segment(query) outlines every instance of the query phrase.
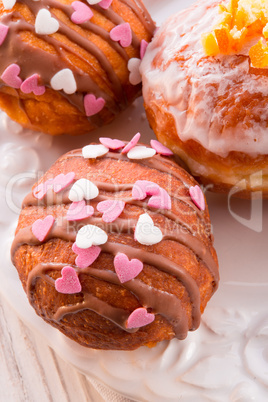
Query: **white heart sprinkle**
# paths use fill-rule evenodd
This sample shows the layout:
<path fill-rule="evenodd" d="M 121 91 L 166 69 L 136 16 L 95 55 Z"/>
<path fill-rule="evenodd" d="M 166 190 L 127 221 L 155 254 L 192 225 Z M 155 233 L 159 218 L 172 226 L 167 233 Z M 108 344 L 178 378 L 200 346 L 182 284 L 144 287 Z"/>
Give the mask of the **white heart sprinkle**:
<path fill-rule="evenodd" d="M 131 58 L 128 62 L 128 69 L 130 73 L 129 76 L 129 82 L 133 85 L 138 85 L 142 80 L 139 68 L 140 68 L 141 60 L 138 58 Z"/>
<path fill-rule="evenodd" d="M 76 181 L 71 188 L 69 194 L 69 199 L 74 202 L 82 201 L 83 199 L 88 200 L 96 198 L 98 196 L 99 192 L 98 188 L 95 184 L 90 181 L 86 179 L 83 178 Z"/>
<path fill-rule="evenodd" d="M 103 230 L 97 226 L 93 225 L 85 225 L 78 231 L 75 242 L 78 248 L 86 249 L 91 247 L 93 246 L 97 246 L 106 243 L 108 239 L 107 233 Z"/>
<path fill-rule="evenodd" d="M 89 145 L 82 148 L 82 154 L 84 158 L 94 158 L 94 159 L 100 156 L 102 156 L 109 152 L 109 149 L 103 145 L 101 144 L 97 144 L 99 145 Z"/>
<path fill-rule="evenodd" d="M 4 8 L 4 9 L 8 10 L 12 9 L 16 2 L 16 0 L 2 0 L 2 1 Z"/>
<path fill-rule="evenodd" d="M 57 73 L 53 76 L 50 82 L 51 83 L 51 87 L 55 90 L 62 90 L 67 94 L 72 94 L 76 92 L 77 88 L 76 82 L 73 73 L 70 69 L 62 69 Z"/>
<path fill-rule="evenodd" d="M 141 215 L 140 214 L 135 230 L 135 240 L 137 240 L 140 244 L 147 245 L 151 245 L 159 243 L 163 238 L 163 235 L 160 229 L 156 226 L 155 226 L 153 221 L 151 217 L 146 213 Z"/>
<path fill-rule="evenodd" d="M 35 30 L 37 34 L 46 35 L 52 34 L 58 31 L 59 27 L 59 23 L 56 19 L 52 17 L 50 12 L 46 9 L 40 9 L 36 17 L 35 24 Z"/>
<path fill-rule="evenodd" d="M 152 157 L 156 154 L 156 151 L 154 149 L 146 147 L 147 146 L 136 146 L 130 150 L 127 154 L 127 157 L 130 159 L 144 159 Z"/>
<path fill-rule="evenodd" d="M 88 4 L 93 5 L 97 4 L 101 2 L 101 0 L 87 0 Z"/>

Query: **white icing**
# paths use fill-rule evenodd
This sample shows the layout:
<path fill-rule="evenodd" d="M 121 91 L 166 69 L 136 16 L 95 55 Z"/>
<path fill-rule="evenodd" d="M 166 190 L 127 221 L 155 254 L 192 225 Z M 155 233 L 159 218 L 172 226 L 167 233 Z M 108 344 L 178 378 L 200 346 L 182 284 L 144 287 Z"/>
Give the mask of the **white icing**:
<path fill-rule="evenodd" d="M 149 46 L 142 61 L 140 69 L 143 81 L 143 93 L 145 101 L 150 107 L 150 91 L 154 94 L 156 100 L 162 100 L 168 104 L 167 111 L 174 117 L 178 134 L 182 141 L 193 139 L 200 143 L 206 149 L 221 156 L 225 156 L 231 151 L 240 151 L 252 155 L 268 153 L 268 130 L 266 126 L 268 119 L 268 107 L 262 108 L 258 105 L 252 106 L 252 115 L 260 115 L 260 123 L 253 122 L 253 128 L 245 127 L 244 121 L 238 121 L 236 127 L 225 127 L 222 133 L 217 130 L 217 124 L 221 124 L 225 110 L 214 109 L 214 103 L 218 96 L 228 96 L 228 92 L 233 86 L 237 86 L 237 96 L 246 92 L 253 94 L 260 93 L 264 96 L 268 96 L 268 77 L 258 77 L 249 73 L 249 57 L 238 65 L 233 66 L 237 59 L 237 55 L 223 56 L 218 56 L 219 62 L 215 62 L 214 58 L 206 58 L 204 64 L 201 59 L 205 57 L 201 41 L 201 34 L 211 31 L 219 17 L 218 8 L 219 0 L 204 0 L 193 6 L 190 11 L 184 11 L 173 16 L 164 23 Z M 169 62 L 183 46 L 189 46 L 179 54 L 184 56 L 186 60 L 182 69 L 176 61 Z M 155 58 L 160 55 L 161 62 L 156 68 L 154 64 Z M 246 54 L 248 46 L 241 53 Z"/>

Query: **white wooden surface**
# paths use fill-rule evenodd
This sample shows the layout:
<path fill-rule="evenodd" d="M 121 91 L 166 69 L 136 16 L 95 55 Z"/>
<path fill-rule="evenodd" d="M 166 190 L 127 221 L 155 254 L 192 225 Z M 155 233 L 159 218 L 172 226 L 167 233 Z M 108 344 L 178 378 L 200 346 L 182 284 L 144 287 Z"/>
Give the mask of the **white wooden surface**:
<path fill-rule="evenodd" d="M 37 336 L 26 327 L 3 297 L 0 294 L 0 402 L 46 402 L 50 401 L 65 402 L 104 402 L 105 400 L 93 386 L 87 378 L 57 356 L 54 351 L 37 338 Z"/>

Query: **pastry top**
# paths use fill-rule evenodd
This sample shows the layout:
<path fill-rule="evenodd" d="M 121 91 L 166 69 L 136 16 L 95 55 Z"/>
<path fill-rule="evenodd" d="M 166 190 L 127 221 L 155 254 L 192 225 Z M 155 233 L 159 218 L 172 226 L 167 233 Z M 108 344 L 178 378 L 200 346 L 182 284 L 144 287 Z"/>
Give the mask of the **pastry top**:
<path fill-rule="evenodd" d="M 252 156 L 268 154 L 267 122 L 268 118 L 267 100 L 268 92 L 268 79 L 266 70 L 253 68 L 248 54 L 250 47 L 248 43 L 236 54 L 219 54 L 213 57 L 206 56 L 202 42 L 205 34 L 213 31 L 223 16 L 219 12 L 219 5 L 225 6 L 230 2 L 214 0 L 201 0 L 188 9 L 170 17 L 157 32 L 152 42 L 149 46 L 141 65 L 145 103 L 151 98 L 157 99 L 159 104 L 174 118 L 178 135 L 182 141 L 193 140 L 199 143 L 207 150 L 225 158 L 232 151 L 242 152 Z"/>
<path fill-rule="evenodd" d="M 114 324 L 125 333 L 136 334 L 138 329 L 159 323 L 163 317 L 169 324 L 169 334 L 155 340 L 170 339 L 175 336 L 184 340 L 189 329 L 194 331 L 199 325 L 201 312 L 218 285 L 218 267 L 207 206 L 201 189 L 190 175 L 181 168 L 168 155 L 172 153 L 156 141 L 152 141 L 152 148 L 137 144 L 138 134 L 127 145 L 121 141 L 101 138 L 102 144 L 93 144 L 67 154 L 60 158 L 44 176 L 25 199 L 12 248 L 12 258 L 31 303 L 38 304 L 39 291 L 44 299 L 42 303 L 48 305 L 49 294 L 53 295 L 53 307 L 50 312 L 50 319 L 55 325 L 71 315 L 90 310 Z M 135 347 L 140 346 L 141 342 L 149 343 L 151 338 L 143 340 L 144 332 L 135 339 Z M 122 348 L 132 348 L 130 338 L 125 339 Z M 41 292 L 38 278 L 45 282 Z M 96 289 L 92 288 L 93 279 L 99 283 Z M 114 286 L 117 290 L 107 295 Z M 105 283 L 103 290 L 100 281 Z"/>
<path fill-rule="evenodd" d="M 97 1 L 47 0 L 43 1 L 23 0 L 5 0 L 0 8 L 0 47 L 1 51 L 0 74 L 0 89 L 15 96 L 16 91 L 23 95 L 31 94 L 33 99 L 48 101 L 45 96 L 54 90 L 54 99 L 64 98 L 91 122 L 91 126 L 100 126 L 103 121 L 110 120 L 137 96 L 141 86 L 138 74 L 138 65 L 143 55 L 147 42 L 151 39 L 155 26 L 141 0 L 101 0 Z M 59 115 L 63 114 L 63 104 L 55 113 Z"/>

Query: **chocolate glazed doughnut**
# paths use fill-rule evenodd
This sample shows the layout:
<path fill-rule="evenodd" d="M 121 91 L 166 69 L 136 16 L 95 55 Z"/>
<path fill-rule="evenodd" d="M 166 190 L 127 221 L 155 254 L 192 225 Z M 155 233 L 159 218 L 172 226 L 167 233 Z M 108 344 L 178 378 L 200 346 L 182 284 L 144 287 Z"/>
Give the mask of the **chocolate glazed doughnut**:
<path fill-rule="evenodd" d="M 71 0 L 48 0 L 40 2 L 28 0 L 18 0 L 11 10 L 0 7 L 0 27 L 4 33 L 0 45 L 0 107 L 13 119 L 27 128 L 38 130 L 54 135 L 65 133 L 74 134 L 84 133 L 111 121 L 139 95 L 141 90 L 140 80 L 132 79 L 133 67 L 137 69 L 146 47 L 154 32 L 155 26 L 141 0 L 103 0 L 93 6 L 85 2 L 75 2 Z"/>
<path fill-rule="evenodd" d="M 189 330 L 196 330 L 200 323 L 200 317 L 207 303 L 217 288 L 219 279 L 216 253 L 214 249 L 208 210 L 203 193 L 192 177 L 175 163 L 171 158 L 158 154 L 151 148 L 142 146 L 131 149 L 131 142 L 121 151 L 125 144 L 121 142 L 119 149 L 112 150 L 103 145 L 94 145 L 70 152 L 60 158 L 34 187 L 32 192 L 25 198 L 11 252 L 13 261 L 29 300 L 38 315 L 69 337 L 82 345 L 98 349 L 132 350 L 143 345 L 152 346 L 160 341 L 174 338 L 185 339 Z"/>

